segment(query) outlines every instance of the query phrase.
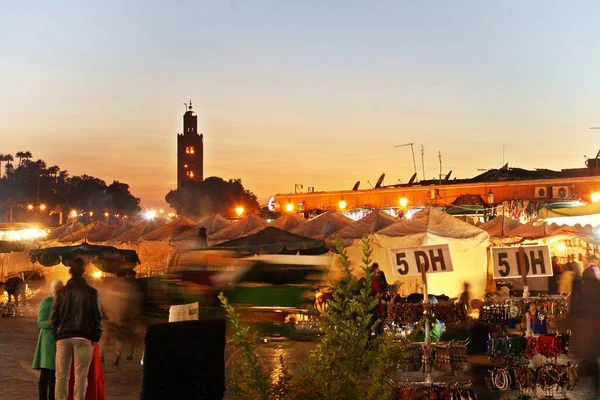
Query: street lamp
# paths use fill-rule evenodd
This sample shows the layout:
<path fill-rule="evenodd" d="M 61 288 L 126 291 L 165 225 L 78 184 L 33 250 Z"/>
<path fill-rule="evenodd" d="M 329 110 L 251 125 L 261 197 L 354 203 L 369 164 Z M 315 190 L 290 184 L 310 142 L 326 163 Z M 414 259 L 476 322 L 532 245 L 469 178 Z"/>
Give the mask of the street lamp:
<path fill-rule="evenodd" d="M 76 218 L 78 215 L 78 214 L 77 210 L 71 210 L 70 215 L 72 218 Z"/>
<path fill-rule="evenodd" d="M 235 212 L 238 217 L 242 217 L 245 211 L 244 207 L 242 206 L 238 206 L 235 208 Z"/>
<path fill-rule="evenodd" d="M 41 204 L 39 207 L 39 208 L 41 211 L 45 211 L 46 210 L 46 206 L 45 204 Z"/>
<path fill-rule="evenodd" d="M 339 201 L 338 205 L 340 210 L 342 210 L 346 209 L 347 204 L 345 200 L 343 200 L 343 199 Z"/>
<path fill-rule="evenodd" d="M 399 203 L 402 208 L 406 208 L 408 204 L 408 199 L 404 197 L 403 197 L 399 199 Z"/>
<path fill-rule="evenodd" d="M 285 207 L 286 211 L 289 212 L 293 212 L 294 210 L 294 205 L 291 203 L 287 203 Z"/>
<path fill-rule="evenodd" d="M 494 202 L 494 194 L 491 189 L 490 189 L 486 195 L 487 197 L 487 203 L 489 204 L 493 204 Z"/>
<path fill-rule="evenodd" d="M 592 203 L 596 203 L 600 202 L 600 192 L 599 192 L 596 191 L 591 193 L 591 199 Z"/>
<path fill-rule="evenodd" d="M 29 204 L 27 207 L 28 210 L 31 211 L 35 208 L 34 207 L 32 204 Z"/>

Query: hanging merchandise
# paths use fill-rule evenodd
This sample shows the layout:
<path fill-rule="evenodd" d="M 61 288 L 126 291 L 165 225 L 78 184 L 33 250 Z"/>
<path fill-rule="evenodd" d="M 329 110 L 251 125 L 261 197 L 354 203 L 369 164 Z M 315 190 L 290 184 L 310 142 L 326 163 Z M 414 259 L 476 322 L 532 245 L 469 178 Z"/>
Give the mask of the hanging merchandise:
<path fill-rule="evenodd" d="M 542 296 L 527 298 L 519 298 L 515 297 L 507 298 L 485 298 L 480 318 L 484 323 L 501 324 L 512 324 L 512 320 L 522 320 L 532 303 L 536 306 L 538 318 L 543 319 L 549 316 L 554 316 L 561 315 L 567 312 L 568 308 L 567 295 L 546 295 Z"/>
<path fill-rule="evenodd" d="M 570 333 L 564 333 L 560 334 L 548 334 L 535 337 L 514 336 L 510 336 L 490 338 L 487 343 L 486 350 L 486 356 L 493 362 L 500 361 L 506 363 L 513 363 L 521 361 L 523 358 L 530 359 L 539 354 L 547 358 L 552 358 L 556 359 L 560 354 L 568 354 L 570 338 Z"/>
<path fill-rule="evenodd" d="M 467 312 L 466 305 L 462 303 L 445 302 L 433 304 L 429 303 L 425 304 L 421 303 L 397 303 L 388 305 L 388 319 L 399 325 L 407 325 L 420 320 L 426 315 L 435 320 L 436 319 L 445 323 L 457 323 L 466 320 L 467 316 Z"/>
<path fill-rule="evenodd" d="M 407 382 L 405 383 L 401 383 L 398 387 L 398 399 L 403 400 L 413 400 L 417 399 L 430 400 L 442 400 L 446 399 L 467 400 L 477 400 L 477 396 L 471 387 L 471 382 L 425 383 Z"/>

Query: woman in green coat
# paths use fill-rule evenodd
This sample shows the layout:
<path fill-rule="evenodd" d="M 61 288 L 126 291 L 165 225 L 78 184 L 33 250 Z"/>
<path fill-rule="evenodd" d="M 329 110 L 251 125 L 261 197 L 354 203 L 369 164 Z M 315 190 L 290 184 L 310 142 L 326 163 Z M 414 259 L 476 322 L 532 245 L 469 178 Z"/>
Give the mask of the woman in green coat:
<path fill-rule="evenodd" d="M 50 291 L 52 296 L 48 297 L 41 302 L 38 308 L 38 326 L 40 330 L 37 346 L 32 365 L 33 369 L 40 370 L 39 391 L 39 396 L 40 400 L 54 400 L 55 380 L 55 366 L 56 344 L 51 329 L 51 319 L 53 300 L 60 289 L 64 286 L 62 281 L 57 279 L 52 282 L 50 286 Z"/>

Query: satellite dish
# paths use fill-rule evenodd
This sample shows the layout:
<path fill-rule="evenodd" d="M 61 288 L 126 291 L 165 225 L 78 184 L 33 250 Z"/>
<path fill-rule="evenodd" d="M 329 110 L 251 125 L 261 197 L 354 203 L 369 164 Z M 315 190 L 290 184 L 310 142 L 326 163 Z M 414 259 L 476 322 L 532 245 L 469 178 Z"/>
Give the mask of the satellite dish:
<path fill-rule="evenodd" d="M 385 177 L 385 172 L 384 174 L 383 172 L 379 178 L 376 183 L 375 188 L 376 189 L 380 188 L 382 184 Z"/>
<path fill-rule="evenodd" d="M 453 171 L 451 169 L 450 172 L 445 176 L 444 181 L 448 181 Z"/>
<path fill-rule="evenodd" d="M 415 173 L 410 179 L 408 183 L 408 185 L 412 185 L 416 179 L 417 178 L 417 174 Z"/>
<path fill-rule="evenodd" d="M 353 186 L 352 190 L 355 191 L 359 190 L 360 185 L 360 181 L 357 181 L 355 185 Z"/>

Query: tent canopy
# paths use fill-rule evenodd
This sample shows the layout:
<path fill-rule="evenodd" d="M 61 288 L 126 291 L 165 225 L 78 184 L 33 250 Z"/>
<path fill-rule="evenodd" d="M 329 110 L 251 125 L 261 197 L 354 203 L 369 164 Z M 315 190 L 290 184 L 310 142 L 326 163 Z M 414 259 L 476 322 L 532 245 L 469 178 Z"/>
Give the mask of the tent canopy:
<path fill-rule="evenodd" d="M 352 223 L 333 235 L 337 236 L 341 239 L 361 239 L 366 235 L 372 234 L 381 230 L 399 221 L 383 211 L 378 210 L 373 212 L 359 220 Z"/>
<path fill-rule="evenodd" d="M 487 248 L 489 244 L 489 234 L 481 229 L 458 219 L 432 207 L 428 207 L 413 215 L 410 220 L 403 220 L 381 230 L 373 235 L 371 243 L 372 251 L 371 259 L 379 264 L 388 281 L 402 283 L 401 292 L 407 294 L 416 291 L 421 282 L 420 276 L 401 276 L 394 274 L 389 250 L 432 245 L 448 244 L 453 266 L 453 272 L 427 274 L 430 293 L 446 294 L 451 297 L 459 296 L 463 289 L 463 284 L 466 280 L 471 283 L 471 290 L 475 296 L 483 295 L 487 277 Z M 362 258 L 362 247 L 359 243 L 347 248 L 353 268 L 358 267 Z"/>
<path fill-rule="evenodd" d="M 478 226 L 481 229 L 485 230 L 492 237 L 504 237 L 508 236 L 508 232 L 513 230 L 520 226 L 520 222 L 513 219 L 504 215 L 501 215 L 489 221 Z"/>
<path fill-rule="evenodd" d="M 207 236 L 211 236 L 225 228 L 231 225 L 231 222 L 223 217 L 217 214 L 217 215 L 212 216 L 205 219 L 193 228 L 181 233 L 173 238 L 176 240 L 191 240 L 196 239 L 199 235 L 199 230 L 202 228 L 206 229 Z"/>
<path fill-rule="evenodd" d="M 69 222 L 55 229 L 48 235 L 47 240 L 59 239 L 65 236 L 73 233 L 78 231 L 84 227 L 84 224 L 78 221 L 72 221 L 74 222 Z"/>
<path fill-rule="evenodd" d="M 286 231 L 290 231 L 307 222 L 307 220 L 301 216 L 297 214 L 284 214 L 275 220 L 270 226 L 281 229 Z"/>
<path fill-rule="evenodd" d="M 411 219 L 402 220 L 392 225 L 377 232 L 379 236 L 395 237 L 416 236 L 420 237 L 421 244 L 425 243 L 427 237 L 441 237 L 445 238 L 474 240 L 475 242 L 480 243 L 489 239 L 489 235 L 480 228 L 460 220 L 432 207 L 427 207 L 413 215 Z"/>
<path fill-rule="evenodd" d="M 89 258 L 93 264 L 103 272 L 114 273 L 121 269 L 133 269 L 140 261 L 136 252 L 132 250 L 123 250 L 110 246 L 98 246 L 85 243 L 77 246 L 71 246 L 53 247 L 42 249 L 35 249 L 30 251 L 30 259 L 32 263 L 38 262 L 45 267 L 49 267 L 57 265 L 61 263 L 66 266 L 75 259 L 82 258 Z"/>
<path fill-rule="evenodd" d="M 546 237 L 551 235 L 557 232 L 561 228 L 555 225 L 550 225 L 546 223 L 540 224 L 536 223 L 539 221 L 532 219 L 528 223 L 521 225 L 507 233 L 507 236 L 520 237 L 524 239 L 537 239 Z"/>
<path fill-rule="evenodd" d="M 536 224 L 540 225 L 544 223 L 551 224 L 555 224 L 560 226 L 565 225 L 572 226 L 579 225 L 584 226 L 588 225 L 595 227 L 600 225 L 600 203 L 593 203 L 586 205 L 573 207 L 557 208 L 544 208 L 539 212 Z"/>
<path fill-rule="evenodd" d="M 159 227 L 145 234 L 141 238 L 142 240 L 153 241 L 170 240 L 179 235 L 197 226 L 196 222 L 186 217 L 182 217 Z"/>
<path fill-rule="evenodd" d="M 135 225 L 121 234 L 119 235 L 115 235 L 112 240 L 116 242 L 133 241 L 141 240 L 142 236 L 160 227 L 166 223 L 161 220 L 157 220 L 151 219 L 149 220 L 145 220 Z"/>
<path fill-rule="evenodd" d="M 301 236 L 273 227 L 269 226 L 254 234 L 219 244 L 213 247 L 232 249 L 242 252 L 254 254 L 293 254 L 297 253 L 309 255 L 323 254 L 329 251 L 323 241 Z"/>
<path fill-rule="evenodd" d="M 267 226 L 267 222 L 263 219 L 256 215 L 250 214 L 228 226 L 210 237 L 211 244 L 215 244 L 239 238 L 247 235 L 259 228 L 263 228 Z"/>
<path fill-rule="evenodd" d="M 320 239 L 322 240 L 334 234 L 354 222 L 353 220 L 336 211 L 327 211 L 292 230 L 291 232 L 295 234 L 316 239 Z"/>

